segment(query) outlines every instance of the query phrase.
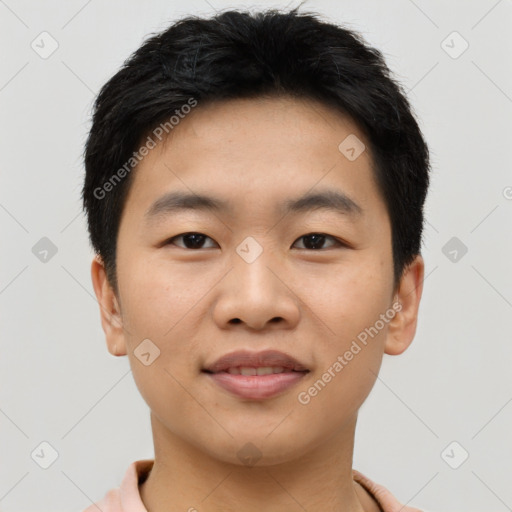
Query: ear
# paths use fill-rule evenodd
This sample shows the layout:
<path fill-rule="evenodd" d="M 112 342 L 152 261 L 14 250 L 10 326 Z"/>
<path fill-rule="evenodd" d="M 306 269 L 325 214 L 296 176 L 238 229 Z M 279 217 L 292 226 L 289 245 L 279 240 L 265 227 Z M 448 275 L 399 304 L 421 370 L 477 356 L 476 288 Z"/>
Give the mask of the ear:
<path fill-rule="evenodd" d="M 108 280 L 103 262 L 100 256 L 96 255 L 93 260 L 91 266 L 91 276 L 94 289 L 100 308 L 101 321 L 102 327 L 105 333 L 108 350 L 113 355 L 118 356 L 127 355 L 122 318 L 118 300 L 115 293 Z"/>
<path fill-rule="evenodd" d="M 388 325 L 388 330 L 384 353 L 391 355 L 398 355 L 404 352 L 410 345 L 415 335 L 417 324 L 418 311 L 423 289 L 424 271 L 424 262 L 421 255 L 417 255 L 414 260 L 405 270 L 394 298 L 393 307 L 397 312 Z"/>

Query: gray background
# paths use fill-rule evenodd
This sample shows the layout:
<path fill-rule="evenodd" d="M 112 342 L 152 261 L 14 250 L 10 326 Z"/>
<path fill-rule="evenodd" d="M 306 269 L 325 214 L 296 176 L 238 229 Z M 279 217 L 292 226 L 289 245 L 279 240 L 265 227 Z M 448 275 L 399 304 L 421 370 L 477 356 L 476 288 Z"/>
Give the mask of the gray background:
<path fill-rule="evenodd" d="M 508 0 L 438 2 L 403 0 L 380 2 L 317 0 L 303 6 L 356 30 L 383 52 L 391 69 L 406 88 L 432 152 L 432 184 L 426 207 L 425 247 L 426 277 L 416 340 L 399 358 L 386 355 L 378 382 L 360 411 L 353 466 L 388 488 L 402 501 L 431 511 L 512 511 L 512 334 L 512 177 L 510 156 L 512 101 L 512 2 Z M 0 511 L 78 511 L 102 497 L 108 488 L 118 486 L 130 461 L 153 456 L 148 409 L 135 387 L 127 358 L 115 358 L 107 352 L 89 274 L 91 255 L 79 198 L 83 177 L 82 154 L 94 94 L 150 33 L 164 29 L 170 21 L 189 13 L 208 14 L 227 7 L 288 5 L 284 2 L 229 3 L 218 0 L 99 1 L 93 0 L 44 1 L 0 0 L 1 65 L 0 70 L 0 221 L 2 240 L 0 247 Z M 59 457 L 45 470 L 39 465 L 51 462 L 51 449 L 41 443 L 49 442 Z M 51 50 L 52 38 L 59 46 L 47 59 L 40 52 Z M 461 462 L 466 450 L 470 457 L 456 469 Z"/>

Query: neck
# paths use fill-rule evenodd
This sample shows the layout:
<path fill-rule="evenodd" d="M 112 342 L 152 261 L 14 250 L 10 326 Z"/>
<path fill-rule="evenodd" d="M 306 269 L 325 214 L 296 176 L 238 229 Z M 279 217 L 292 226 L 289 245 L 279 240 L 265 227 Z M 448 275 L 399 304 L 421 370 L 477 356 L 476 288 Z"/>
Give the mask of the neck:
<path fill-rule="evenodd" d="M 353 481 L 352 474 L 353 446 L 356 418 L 320 446 L 316 447 L 301 456 L 279 464 L 263 466 L 247 466 L 221 461 L 180 438 L 168 430 L 158 419 L 151 415 L 151 420 L 155 450 L 155 461 L 148 478 L 139 487 L 142 500 L 149 512 L 178 512 L 199 510 L 203 512 L 259 512 L 263 510 L 270 512 L 302 512 L 306 510 L 320 510 L 336 512 L 361 512 L 379 510 L 364 489 Z"/>

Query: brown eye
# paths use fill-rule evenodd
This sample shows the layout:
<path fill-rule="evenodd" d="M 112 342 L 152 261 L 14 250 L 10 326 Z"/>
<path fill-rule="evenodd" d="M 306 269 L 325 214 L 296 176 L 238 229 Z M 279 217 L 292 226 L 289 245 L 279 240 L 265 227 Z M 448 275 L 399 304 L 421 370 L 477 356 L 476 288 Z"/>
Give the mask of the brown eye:
<path fill-rule="evenodd" d="M 199 233 L 183 233 L 185 234 L 178 235 L 168 240 L 165 245 L 176 245 L 183 248 L 188 249 L 200 249 L 204 248 L 204 244 L 206 239 L 212 240 L 211 238 L 203 234 Z M 179 239 L 183 239 L 183 245 L 177 244 L 174 242 Z"/>
<path fill-rule="evenodd" d="M 304 235 L 297 240 L 304 240 L 303 246 L 298 248 L 304 249 L 315 250 L 319 250 L 326 247 L 322 247 L 327 239 L 333 240 L 335 242 L 334 245 L 342 246 L 343 244 L 332 236 L 320 233 L 313 233 L 306 235 Z"/>

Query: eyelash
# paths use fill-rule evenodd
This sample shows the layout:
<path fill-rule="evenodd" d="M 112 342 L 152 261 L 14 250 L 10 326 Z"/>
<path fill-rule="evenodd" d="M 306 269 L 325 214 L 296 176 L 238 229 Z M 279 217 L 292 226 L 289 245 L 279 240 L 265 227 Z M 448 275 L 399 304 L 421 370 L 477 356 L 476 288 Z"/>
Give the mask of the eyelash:
<path fill-rule="evenodd" d="M 322 233 L 313 232 L 300 236 L 297 240 L 314 235 L 318 235 L 327 239 L 332 240 L 337 243 L 329 248 L 338 246 L 341 247 L 347 247 L 347 245 L 340 240 L 330 235 Z M 176 245 L 174 242 L 175 240 L 183 237 L 189 235 L 199 235 L 212 239 L 208 236 L 198 232 L 188 232 L 172 237 L 164 242 L 163 246 L 170 245 Z M 317 251 L 326 250 L 324 249 L 313 249 L 301 248 L 301 250 Z M 176 246 L 183 249 L 194 250 L 199 250 L 203 248 L 201 247 L 197 249 L 187 248 L 189 247 Z"/>

